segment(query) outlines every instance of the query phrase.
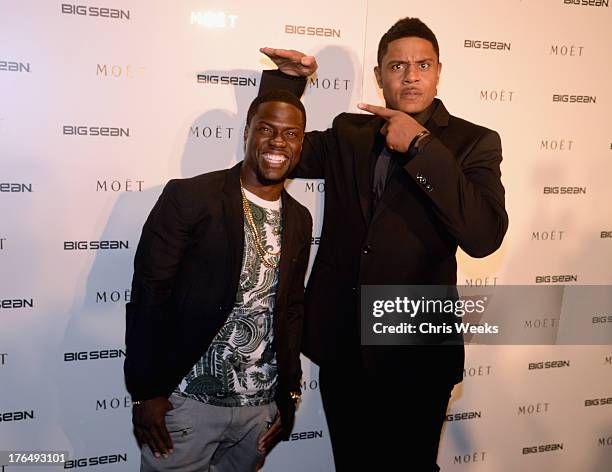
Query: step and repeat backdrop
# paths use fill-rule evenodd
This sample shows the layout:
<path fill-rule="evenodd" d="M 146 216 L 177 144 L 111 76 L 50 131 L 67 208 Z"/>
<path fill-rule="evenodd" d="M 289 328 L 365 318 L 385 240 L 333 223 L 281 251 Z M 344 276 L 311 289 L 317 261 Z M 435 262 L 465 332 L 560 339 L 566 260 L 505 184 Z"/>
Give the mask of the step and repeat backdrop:
<path fill-rule="evenodd" d="M 133 257 L 143 223 L 167 180 L 229 167 L 242 159 L 245 113 L 259 87 L 261 70 L 273 66 L 257 49 L 264 46 L 291 48 L 315 55 L 320 66 L 304 94 L 310 129 L 325 129 L 339 112 L 357 112 L 357 102 L 383 103 L 372 72 L 379 38 L 399 17 L 418 16 L 437 33 L 443 67 L 439 93 L 450 113 L 497 130 L 503 139 L 504 159 L 502 170 L 511 225 L 502 247 L 493 255 L 480 260 L 458 254 L 460 285 L 612 284 L 612 140 L 610 83 L 612 76 L 612 10 L 609 0 L 471 0 L 447 1 L 351 0 L 269 1 L 263 2 L 187 0 L 83 0 L 75 1 L 0 0 L 0 450 L 67 451 L 71 461 L 51 469 L 138 471 L 139 452 L 131 432 L 131 404 L 122 377 L 125 302 L 129 301 Z M 455 388 L 442 436 L 439 463 L 445 471 L 523 471 L 602 472 L 612 470 L 612 345 L 567 346 L 468 346 L 464 382 Z M 328 432 L 320 401 L 317 366 L 303 358 L 303 400 L 293 434 L 268 457 L 264 471 L 334 471 Z M 307 206 L 315 219 L 311 256 L 318 249 L 325 182 L 296 180 L 288 183 L 288 191 Z M 525 332 L 553 330 L 559 318 L 545 312 L 524 322 Z M 585 321 L 604 331 L 612 328 L 612 309 L 585 314 Z M 398 451 L 398 471 L 412 460 Z M 29 469 L 0 464 L 0 472 Z"/>

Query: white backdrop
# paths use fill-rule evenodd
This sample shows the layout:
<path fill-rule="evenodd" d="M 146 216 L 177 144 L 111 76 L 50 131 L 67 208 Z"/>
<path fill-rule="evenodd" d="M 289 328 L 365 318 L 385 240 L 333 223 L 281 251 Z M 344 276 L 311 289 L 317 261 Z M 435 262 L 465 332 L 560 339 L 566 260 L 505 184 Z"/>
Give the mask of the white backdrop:
<path fill-rule="evenodd" d="M 372 72 L 379 38 L 394 21 L 405 16 L 419 16 L 437 33 L 443 66 L 439 95 L 451 113 L 500 131 L 504 148 L 503 176 L 511 225 L 502 248 L 483 261 L 459 254 L 459 283 L 471 285 L 534 284 L 568 280 L 574 284 L 612 284 L 612 257 L 612 136 L 611 129 L 612 15 L 608 0 L 475 0 L 445 1 L 353 0 L 296 2 L 97 0 L 68 3 L 52 0 L 0 0 L 0 450 L 66 450 L 74 460 L 65 467 L 120 471 L 137 470 L 139 454 L 131 433 L 130 402 L 122 377 L 125 302 L 129 300 L 133 257 L 143 222 L 167 180 L 230 166 L 242 158 L 242 134 L 246 111 L 259 86 L 260 71 L 273 65 L 257 51 L 262 46 L 293 48 L 316 55 L 320 69 L 304 95 L 310 129 L 326 128 L 339 111 L 356 111 L 357 102 L 383 103 Z M 610 471 L 612 465 L 612 346 L 468 347 L 464 382 L 454 390 L 438 462 L 446 471 Z M 333 471 L 331 449 L 319 395 L 317 367 L 303 359 L 305 396 L 291 440 L 280 445 L 267 460 L 265 471 Z M 313 258 L 321 225 L 323 182 L 295 180 L 288 185 L 289 192 L 309 207 L 314 217 Z M 525 324 L 525 330 L 548 329 L 552 322 L 546 314 Z M 611 329 L 612 310 L 597 314 L 602 331 Z M 398 453 L 398 463 L 411 460 Z"/>

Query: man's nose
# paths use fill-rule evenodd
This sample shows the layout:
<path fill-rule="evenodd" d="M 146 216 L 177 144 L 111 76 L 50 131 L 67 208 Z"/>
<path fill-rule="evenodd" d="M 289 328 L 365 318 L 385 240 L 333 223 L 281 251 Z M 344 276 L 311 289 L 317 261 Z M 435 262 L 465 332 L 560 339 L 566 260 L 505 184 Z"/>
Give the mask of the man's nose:
<path fill-rule="evenodd" d="M 276 133 L 272 138 L 270 142 L 271 142 L 272 145 L 279 147 L 284 147 L 286 146 L 286 142 L 284 138 L 281 133 Z"/>
<path fill-rule="evenodd" d="M 406 67 L 403 80 L 407 83 L 411 83 L 416 82 L 419 80 L 419 73 L 417 69 L 418 65 L 416 64 L 407 64 Z"/>

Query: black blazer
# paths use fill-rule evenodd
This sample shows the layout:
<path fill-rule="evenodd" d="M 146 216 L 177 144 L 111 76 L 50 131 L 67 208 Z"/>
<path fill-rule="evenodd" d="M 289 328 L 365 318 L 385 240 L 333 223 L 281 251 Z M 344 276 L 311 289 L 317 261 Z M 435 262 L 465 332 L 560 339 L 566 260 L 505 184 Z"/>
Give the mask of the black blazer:
<path fill-rule="evenodd" d="M 241 271 L 244 239 L 242 205 L 239 176 L 241 163 L 230 169 L 203 174 L 192 178 L 169 181 L 145 223 L 135 257 L 131 299 L 126 308 L 126 356 L 124 371 L 128 390 L 135 401 L 163 395 L 168 396 L 206 350 L 233 308 Z M 289 391 L 300 391 L 301 370 L 299 357 L 303 316 L 304 282 L 311 242 L 312 221 L 308 211 L 283 190 L 282 195 L 283 226 L 281 255 L 274 318 L 274 337 L 279 377 L 276 399 L 284 421 L 292 421 L 293 402 L 289 400 Z"/>
<path fill-rule="evenodd" d="M 483 257 L 495 251 L 500 245 L 508 225 L 500 168 L 502 158 L 500 138 L 496 132 L 450 115 L 442 103 L 437 98 L 435 111 L 425 125 L 434 137 L 416 156 L 396 154 L 401 166 L 391 177 L 379 202 L 374 209 L 372 189 L 374 168 L 378 156 L 384 145 L 384 138 L 379 132 L 385 120 L 374 115 L 342 113 L 335 118 L 331 128 L 323 132 L 315 131 L 306 134 L 301 161 L 292 178 L 325 178 L 325 197 L 324 218 L 320 244 L 307 288 L 303 343 L 303 352 L 320 365 L 341 363 L 357 355 L 367 371 L 377 374 L 389 372 L 421 377 L 432 383 L 452 384 L 462 380 L 464 356 L 463 346 L 361 346 L 359 339 L 359 287 L 365 284 L 456 285 L 456 250 L 458 245 L 472 257 Z M 306 81 L 290 78 L 277 71 L 264 71 L 259 92 L 281 87 L 301 96 Z"/>

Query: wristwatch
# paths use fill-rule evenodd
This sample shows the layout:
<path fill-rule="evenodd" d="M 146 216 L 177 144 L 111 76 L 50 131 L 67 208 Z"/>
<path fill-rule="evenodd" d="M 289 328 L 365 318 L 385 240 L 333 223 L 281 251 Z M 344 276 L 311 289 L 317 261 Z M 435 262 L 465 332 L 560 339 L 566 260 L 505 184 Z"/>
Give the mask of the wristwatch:
<path fill-rule="evenodd" d="M 409 149 L 410 150 L 414 149 L 415 152 L 419 152 L 429 141 L 431 138 L 431 133 L 427 130 L 423 130 L 417 134 L 413 139 L 410 144 Z"/>
<path fill-rule="evenodd" d="M 301 392 L 297 391 L 290 391 L 289 394 L 290 398 L 294 401 L 294 404 L 296 408 L 296 410 L 301 401 L 302 396 Z"/>

